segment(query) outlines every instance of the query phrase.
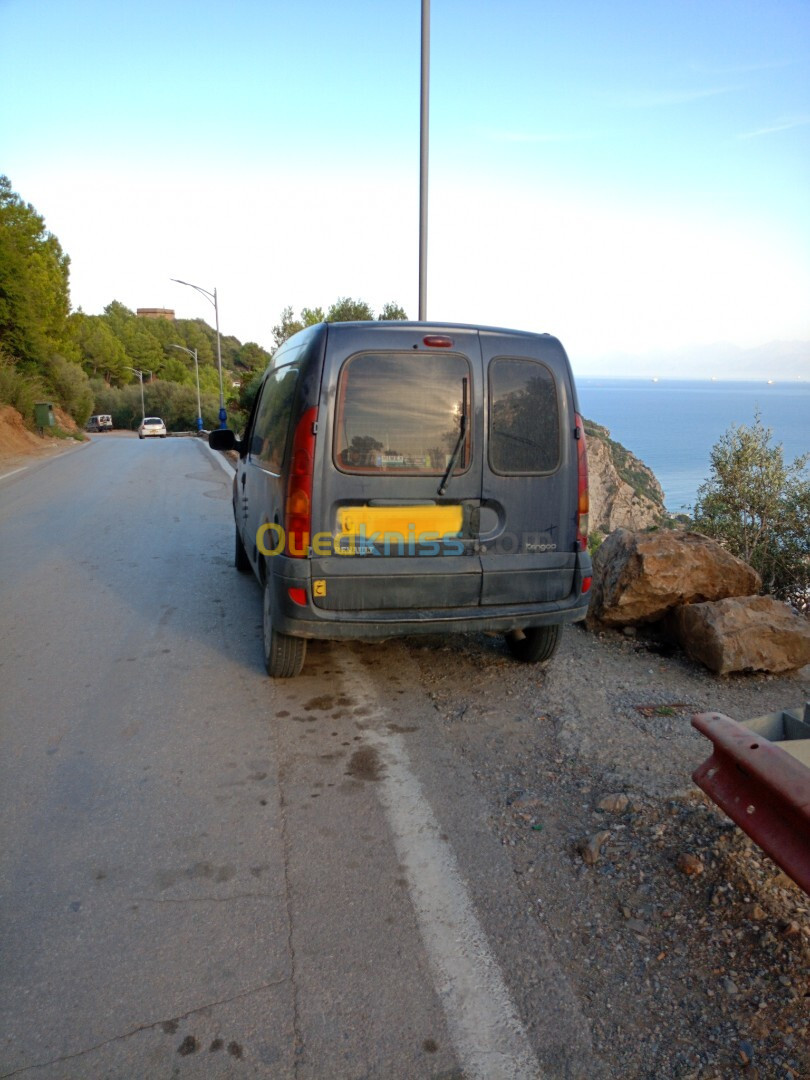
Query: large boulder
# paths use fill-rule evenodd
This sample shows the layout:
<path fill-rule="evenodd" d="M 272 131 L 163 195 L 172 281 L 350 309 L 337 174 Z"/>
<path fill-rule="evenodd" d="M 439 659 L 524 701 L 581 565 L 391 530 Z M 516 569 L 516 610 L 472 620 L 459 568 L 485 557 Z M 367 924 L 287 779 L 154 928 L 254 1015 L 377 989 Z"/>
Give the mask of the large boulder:
<path fill-rule="evenodd" d="M 689 656 L 719 674 L 745 671 L 788 672 L 810 663 L 810 621 L 795 614 L 784 604 L 768 596 L 748 596 L 694 604 L 679 608 L 672 616 L 679 644 Z"/>
<path fill-rule="evenodd" d="M 663 530 L 647 533 L 618 529 L 605 539 L 595 555 L 592 594 L 587 621 L 591 627 L 636 625 L 658 621 L 677 606 L 757 593 L 761 586 L 760 577 L 753 568 L 730 554 L 716 542 L 698 533 L 675 530 Z"/>

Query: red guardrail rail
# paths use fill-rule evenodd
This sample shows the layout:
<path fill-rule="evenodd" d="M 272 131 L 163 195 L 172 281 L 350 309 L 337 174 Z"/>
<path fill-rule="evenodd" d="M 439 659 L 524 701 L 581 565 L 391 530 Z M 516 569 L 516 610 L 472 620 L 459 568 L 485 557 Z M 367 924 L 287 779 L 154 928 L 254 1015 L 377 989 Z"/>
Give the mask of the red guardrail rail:
<path fill-rule="evenodd" d="M 804 891 L 810 894 L 810 769 L 777 745 L 736 721 L 720 713 L 709 712 L 692 716 L 692 725 L 715 744 L 713 754 L 691 774 L 698 786 L 786 872 Z"/>

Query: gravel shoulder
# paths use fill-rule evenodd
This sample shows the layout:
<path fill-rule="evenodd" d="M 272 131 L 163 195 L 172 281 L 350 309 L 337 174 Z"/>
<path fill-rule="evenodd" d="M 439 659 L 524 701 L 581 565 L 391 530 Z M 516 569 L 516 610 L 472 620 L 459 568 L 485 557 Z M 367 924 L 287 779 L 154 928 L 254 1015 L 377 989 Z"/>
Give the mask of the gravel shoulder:
<path fill-rule="evenodd" d="M 413 639 L 406 644 L 446 740 L 473 773 L 490 810 L 490 825 L 510 854 L 512 871 L 528 905 L 552 942 L 591 1024 L 595 1055 L 610 1078 L 676 1078 L 680 1080 L 810 1078 L 810 899 L 693 784 L 690 772 L 711 753 L 711 744 L 690 726 L 692 714 L 715 709 L 742 721 L 810 699 L 810 667 L 788 677 L 753 675 L 717 678 L 680 654 L 662 655 L 653 642 L 573 627 L 566 631 L 560 651 L 545 670 L 513 662 L 499 638 Z"/>

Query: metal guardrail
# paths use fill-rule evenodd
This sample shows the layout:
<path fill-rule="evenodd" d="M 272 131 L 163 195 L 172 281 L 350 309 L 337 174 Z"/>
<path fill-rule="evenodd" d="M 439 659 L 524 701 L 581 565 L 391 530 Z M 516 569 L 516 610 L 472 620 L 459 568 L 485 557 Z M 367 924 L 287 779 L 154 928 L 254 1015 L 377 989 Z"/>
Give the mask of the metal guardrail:
<path fill-rule="evenodd" d="M 752 727 L 740 723 L 720 713 L 709 712 L 692 716 L 692 725 L 714 744 L 713 754 L 691 774 L 698 786 L 741 828 L 806 892 L 810 895 L 810 768 L 793 755 Z M 773 714 L 750 723 L 767 729 L 765 722 L 780 714 Z"/>

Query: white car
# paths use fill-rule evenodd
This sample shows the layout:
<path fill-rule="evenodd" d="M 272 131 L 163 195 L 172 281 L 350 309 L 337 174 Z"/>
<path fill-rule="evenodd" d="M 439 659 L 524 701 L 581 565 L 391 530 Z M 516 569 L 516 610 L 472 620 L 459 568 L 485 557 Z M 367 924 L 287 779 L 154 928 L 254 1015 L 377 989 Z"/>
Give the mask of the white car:
<path fill-rule="evenodd" d="M 164 421 L 158 417 L 145 417 L 139 426 L 138 431 L 139 439 L 143 439 L 146 437 L 156 437 L 165 438 L 167 435 L 167 430 Z"/>

